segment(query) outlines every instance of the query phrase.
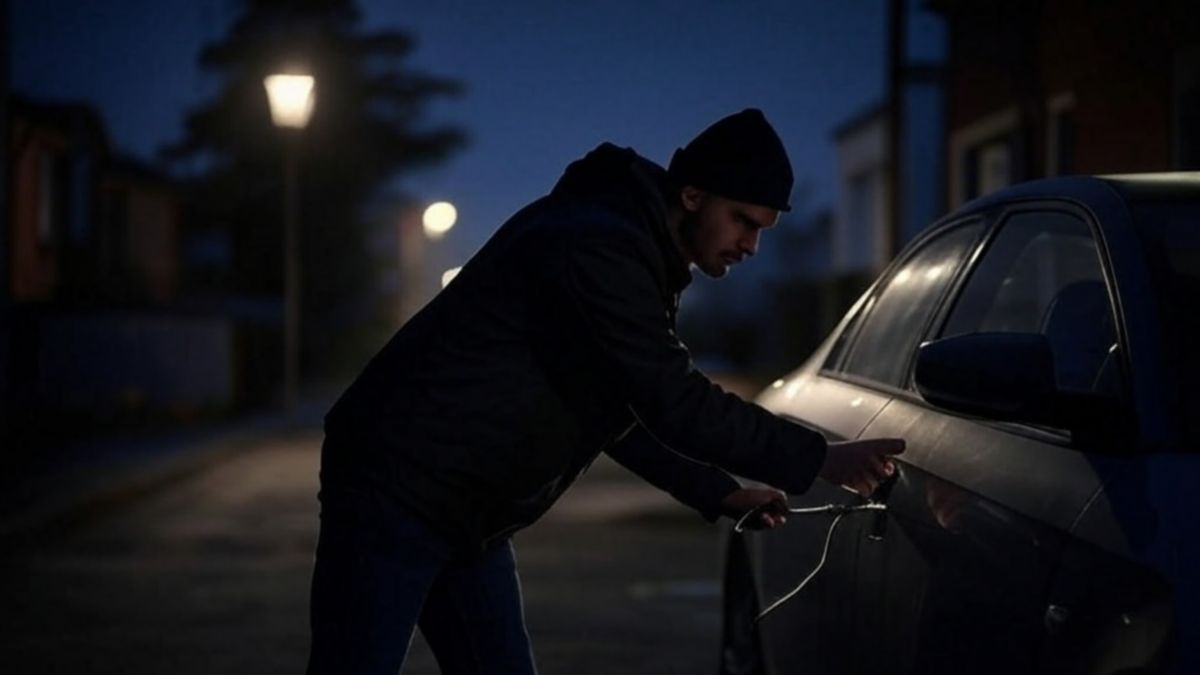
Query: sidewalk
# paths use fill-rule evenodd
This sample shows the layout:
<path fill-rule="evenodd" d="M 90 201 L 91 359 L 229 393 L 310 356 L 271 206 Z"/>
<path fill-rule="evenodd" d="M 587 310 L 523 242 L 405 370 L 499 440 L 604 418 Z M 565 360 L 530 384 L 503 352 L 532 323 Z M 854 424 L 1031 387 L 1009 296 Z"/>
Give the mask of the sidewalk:
<path fill-rule="evenodd" d="M 47 451 L 21 470 L 0 475 L 0 540 L 30 536 L 55 526 L 64 526 L 156 490 L 248 449 L 265 438 L 291 433 L 320 431 L 322 419 L 332 400 L 328 393 L 303 396 L 293 419 L 288 419 L 281 410 L 248 414 L 214 423 L 155 434 L 135 433 L 73 444 Z"/>

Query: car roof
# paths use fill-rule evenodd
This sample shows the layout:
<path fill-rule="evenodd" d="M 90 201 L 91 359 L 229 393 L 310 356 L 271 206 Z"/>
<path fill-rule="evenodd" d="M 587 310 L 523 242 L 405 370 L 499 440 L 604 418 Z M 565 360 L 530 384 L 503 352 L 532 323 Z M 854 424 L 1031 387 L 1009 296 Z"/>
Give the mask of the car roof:
<path fill-rule="evenodd" d="M 1172 200 L 1200 202 L 1200 171 L 1092 176 L 1069 176 L 1034 180 L 1009 187 L 971 201 L 958 209 L 957 213 L 984 211 L 1017 201 L 1041 199 L 1068 199 L 1088 204 L 1104 195 L 1111 198 L 1113 191 L 1126 202 L 1166 201 Z"/>
<path fill-rule="evenodd" d="M 1188 172 L 1133 174 L 1115 175 L 1101 177 L 1119 191 L 1130 202 L 1177 200 L 1200 200 L 1200 171 Z"/>

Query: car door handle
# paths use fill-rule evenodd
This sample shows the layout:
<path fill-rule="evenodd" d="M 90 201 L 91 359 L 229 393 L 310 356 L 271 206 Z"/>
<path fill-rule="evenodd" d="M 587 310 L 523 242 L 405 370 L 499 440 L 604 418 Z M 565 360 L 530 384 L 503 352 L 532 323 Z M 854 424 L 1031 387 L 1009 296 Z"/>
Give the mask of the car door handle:
<path fill-rule="evenodd" d="M 880 484 L 868 499 L 870 502 L 886 504 L 893 488 L 900 475 L 900 465 L 897 464 L 895 473 Z M 888 514 L 886 510 L 881 510 L 875 514 L 872 524 L 867 536 L 870 541 L 880 541 L 885 537 L 888 519 Z"/>

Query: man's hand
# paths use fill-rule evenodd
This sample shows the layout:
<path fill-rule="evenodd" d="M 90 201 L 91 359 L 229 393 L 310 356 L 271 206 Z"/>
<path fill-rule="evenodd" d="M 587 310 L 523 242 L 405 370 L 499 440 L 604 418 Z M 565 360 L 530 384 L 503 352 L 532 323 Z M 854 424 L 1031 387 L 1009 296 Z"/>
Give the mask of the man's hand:
<path fill-rule="evenodd" d="M 902 453 L 906 447 L 903 439 L 881 438 L 829 443 L 825 461 L 818 475 L 836 485 L 846 486 L 864 497 L 869 497 L 882 482 L 895 473 L 896 469 L 895 464 L 890 457 Z"/>
<path fill-rule="evenodd" d="M 787 497 L 785 493 L 776 489 L 762 488 L 742 488 L 731 493 L 724 498 L 721 503 L 725 515 L 735 519 L 739 519 L 753 509 L 762 507 L 759 517 L 748 519 L 744 526 L 747 530 L 770 529 L 783 525 L 786 521 L 787 505 Z"/>

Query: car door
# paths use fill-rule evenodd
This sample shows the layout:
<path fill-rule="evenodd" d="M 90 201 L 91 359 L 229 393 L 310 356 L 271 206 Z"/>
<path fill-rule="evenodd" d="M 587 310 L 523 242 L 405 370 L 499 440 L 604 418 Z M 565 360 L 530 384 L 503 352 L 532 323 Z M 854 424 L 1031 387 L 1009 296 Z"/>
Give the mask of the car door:
<path fill-rule="evenodd" d="M 1000 422 L 952 413 L 927 404 L 913 388 L 911 381 L 868 426 L 863 436 L 900 436 L 908 441 L 899 474 L 887 498 L 888 514 L 875 530 L 861 537 L 856 601 L 864 613 L 856 635 L 878 648 L 864 652 L 869 668 L 908 673 L 1036 673 L 1048 623 L 1054 620 L 1047 593 L 1073 523 L 1100 487 L 1100 476 L 1064 430 Z M 1087 213 L 1065 204 L 1018 207 L 1001 215 L 983 251 L 926 335 L 935 338 L 978 332 L 1043 333 L 1052 344 L 1058 388 L 1119 387 L 1119 371 L 1110 357 L 1117 339 L 1100 249 Z"/>
<path fill-rule="evenodd" d="M 1200 273 L 1200 197 L 1194 187 L 1190 199 L 1124 204 L 1105 217 L 1105 239 L 1122 300 L 1120 304 L 1130 366 L 1126 380 L 1131 400 L 1137 400 L 1138 448 L 1133 452 L 1094 451 L 1088 455 L 1106 483 L 1077 520 L 1050 593 L 1053 618 L 1043 652 L 1043 671 L 1059 673 L 1200 673 L 1200 656 L 1193 647 L 1200 637 L 1200 544 L 1194 519 L 1200 508 L 1200 456 L 1194 451 L 1200 436 L 1195 414 L 1200 408 L 1193 382 L 1200 353 L 1194 343 L 1200 324 L 1196 312 Z"/>
<path fill-rule="evenodd" d="M 777 382 L 759 400 L 777 414 L 794 417 L 823 431 L 830 440 L 852 439 L 887 405 L 906 368 L 906 361 L 896 343 L 911 339 L 913 349 L 960 264 L 977 240 L 983 226 L 974 220 L 940 229 L 900 260 L 801 371 Z M 858 543 L 870 522 L 858 517 L 843 518 L 830 542 L 825 567 L 795 600 L 783 605 L 759 624 L 771 673 L 835 673 L 868 672 L 857 668 L 860 646 L 853 635 L 860 609 L 849 599 L 853 596 Z M 750 542 L 756 561 L 760 596 L 768 602 L 785 595 L 811 571 L 821 557 L 832 516 L 811 516 L 790 518 L 788 528 L 754 537 Z M 861 500 L 851 492 L 818 480 L 806 494 L 793 497 L 793 507 L 857 503 Z"/>

